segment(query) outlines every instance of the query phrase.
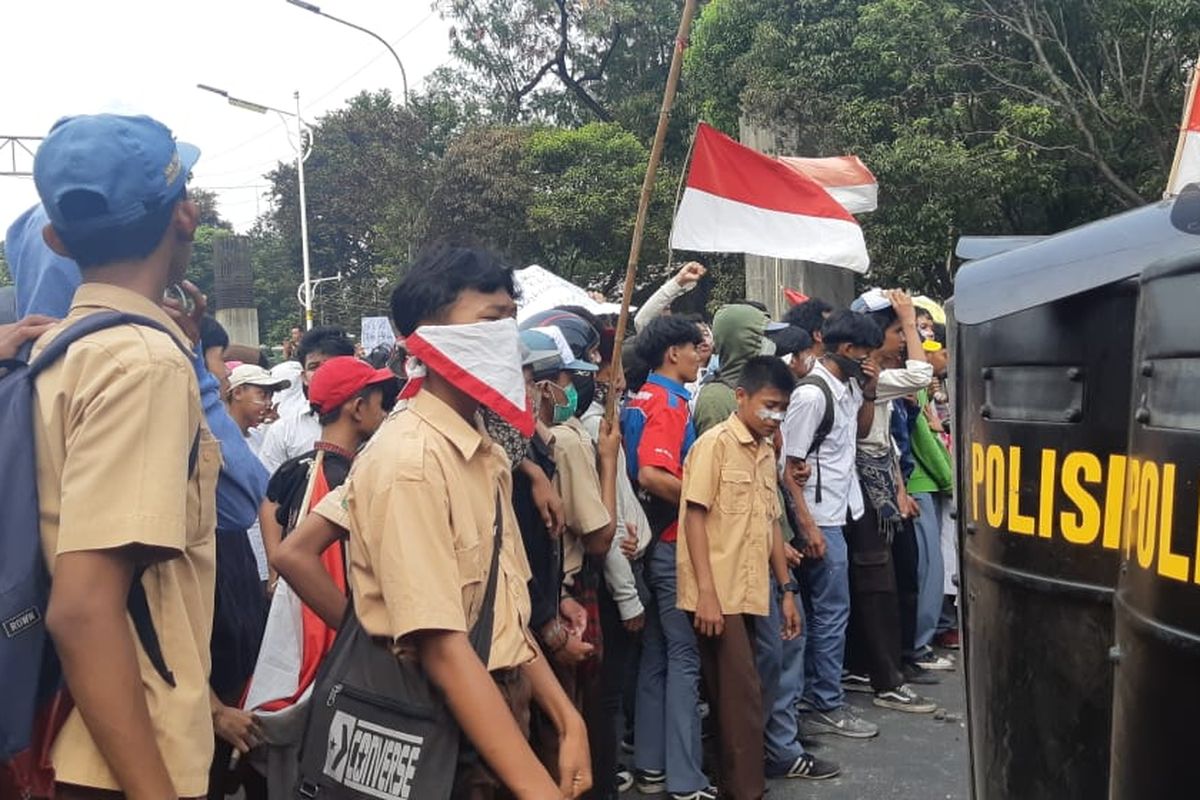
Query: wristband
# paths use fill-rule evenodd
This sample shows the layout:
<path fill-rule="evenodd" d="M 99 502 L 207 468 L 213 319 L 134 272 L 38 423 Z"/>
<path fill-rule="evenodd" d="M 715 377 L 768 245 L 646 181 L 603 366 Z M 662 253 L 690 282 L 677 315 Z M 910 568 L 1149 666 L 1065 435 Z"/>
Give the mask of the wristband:
<path fill-rule="evenodd" d="M 799 592 L 799 585 L 794 581 L 790 581 L 779 586 L 777 590 L 778 596 L 781 597 L 789 592 L 796 594 Z"/>
<path fill-rule="evenodd" d="M 878 398 L 876 394 L 869 394 L 863 393 L 863 400 L 874 401 Z"/>

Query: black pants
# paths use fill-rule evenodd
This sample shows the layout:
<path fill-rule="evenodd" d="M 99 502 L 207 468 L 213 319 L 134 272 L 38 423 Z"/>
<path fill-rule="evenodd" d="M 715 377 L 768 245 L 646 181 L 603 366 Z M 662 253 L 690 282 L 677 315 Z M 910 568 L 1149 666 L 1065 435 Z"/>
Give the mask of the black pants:
<path fill-rule="evenodd" d="M 905 520 L 903 526 L 893 541 L 892 552 L 895 573 L 900 616 L 901 646 L 905 658 L 911 657 L 914 650 L 918 596 L 918 548 L 914 523 L 910 520 Z"/>
<path fill-rule="evenodd" d="M 618 797 L 616 779 L 620 735 L 618 724 L 622 710 L 626 670 L 631 647 L 631 637 L 622 624 L 618 608 L 605 582 L 601 577 L 597 595 L 603 643 L 603 649 L 599 679 L 592 703 L 585 697 L 585 719 L 588 728 L 593 770 L 593 788 L 587 796 L 601 800 L 614 800 Z"/>
<path fill-rule="evenodd" d="M 851 672 L 868 674 L 875 692 L 896 688 L 904 682 L 901 666 L 901 623 L 897 592 L 896 572 L 893 566 L 891 550 L 879 529 L 877 513 L 868 505 L 864 514 L 858 521 L 849 521 L 844 530 L 849 554 L 849 578 L 851 598 L 846 664 Z"/>

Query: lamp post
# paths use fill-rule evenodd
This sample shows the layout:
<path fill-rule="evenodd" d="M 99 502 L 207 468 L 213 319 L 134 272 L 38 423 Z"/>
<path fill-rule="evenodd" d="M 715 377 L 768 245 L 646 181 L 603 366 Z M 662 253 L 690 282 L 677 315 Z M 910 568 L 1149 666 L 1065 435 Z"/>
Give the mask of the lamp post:
<path fill-rule="evenodd" d="M 401 71 L 403 94 L 402 99 L 404 107 L 408 107 L 408 86 L 405 68 L 399 56 L 389 42 L 378 34 L 368 29 L 325 12 L 317 5 L 301 0 L 286 0 L 289 4 L 339 23 L 369 35 L 384 45 L 394 58 Z"/>
<path fill-rule="evenodd" d="M 288 125 L 288 136 L 296 155 L 296 164 L 298 183 L 303 272 L 302 301 L 305 311 L 306 330 L 313 328 L 313 282 L 311 278 L 306 201 L 304 162 L 311 153 L 312 143 L 312 129 L 302 120 L 298 90 L 293 94 L 297 109 L 293 112 L 252 102 L 231 96 L 227 91 L 203 84 L 196 84 L 199 89 L 225 97 L 229 104 L 235 107 L 261 114 L 273 111 L 287 123 L 289 117 L 296 120 L 296 140 L 292 142 L 290 125 Z M 309 147 L 305 148 L 304 134 L 307 129 Z"/>

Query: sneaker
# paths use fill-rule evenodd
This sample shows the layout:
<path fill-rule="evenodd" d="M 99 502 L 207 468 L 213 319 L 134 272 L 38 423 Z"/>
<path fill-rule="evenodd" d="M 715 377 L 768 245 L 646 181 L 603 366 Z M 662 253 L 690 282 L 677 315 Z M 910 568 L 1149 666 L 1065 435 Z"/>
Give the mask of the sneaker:
<path fill-rule="evenodd" d="M 719 796 L 717 788 L 711 785 L 703 789 L 688 793 L 670 793 L 671 800 L 717 800 Z"/>
<path fill-rule="evenodd" d="M 841 679 L 843 688 L 846 692 L 868 693 L 873 693 L 870 678 L 866 675 L 844 672 Z"/>
<path fill-rule="evenodd" d="M 840 767 L 832 762 L 817 758 L 810 753 L 802 753 L 788 770 L 781 775 L 771 777 L 790 778 L 800 778 L 814 780 L 822 780 L 831 778 L 840 774 Z"/>
<path fill-rule="evenodd" d="M 632 755 L 634 752 L 634 741 L 631 734 L 622 739 L 620 746 L 622 753 L 628 755 Z"/>
<path fill-rule="evenodd" d="M 616 785 L 618 793 L 624 793 L 633 788 L 635 782 L 633 774 L 627 769 L 618 767 L 616 775 Z"/>
<path fill-rule="evenodd" d="M 710 705 L 706 702 L 701 701 L 698 705 L 699 716 L 701 720 L 707 719 L 710 715 Z"/>
<path fill-rule="evenodd" d="M 666 776 L 665 771 L 657 770 L 637 770 L 635 773 L 635 785 L 638 792 L 645 795 L 655 795 L 664 793 L 666 790 Z"/>
<path fill-rule="evenodd" d="M 942 681 L 931 672 L 915 666 L 909 663 L 905 663 L 902 668 L 902 672 L 906 683 L 920 685 L 934 685 L 938 684 Z"/>
<path fill-rule="evenodd" d="M 936 654 L 931 651 L 918 656 L 910 663 L 923 670 L 944 671 L 953 671 L 955 668 L 954 662 L 948 658 Z"/>
<path fill-rule="evenodd" d="M 816 711 L 809 715 L 809 719 L 801 721 L 802 732 L 810 735 L 833 734 L 849 738 L 862 739 L 875 737 L 879 731 L 878 726 L 857 716 L 847 705 L 828 711 Z"/>
<path fill-rule="evenodd" d="M 960 635 L 958 629 L 949 629 L 935 635 L 934 643 L 940 648 L 956 650 L 960 648 Z"/>
<path fill-rule="evenodd" d="M 874 706 L 910 713 L 933 713 L 937 707 L 937 703 L 919 695 L 905 684 L 901 685 L 893 689 L 876 693 L 873 700 Z"/>

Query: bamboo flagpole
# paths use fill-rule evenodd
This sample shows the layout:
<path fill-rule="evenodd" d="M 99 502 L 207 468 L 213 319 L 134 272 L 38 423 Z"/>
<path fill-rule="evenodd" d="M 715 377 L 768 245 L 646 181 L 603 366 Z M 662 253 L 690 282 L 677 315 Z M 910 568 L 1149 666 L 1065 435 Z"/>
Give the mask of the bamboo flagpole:
<path fill-rule="evenodd" d="M 1166 199 L 1172 197 L 1175 193 L 1173 188 L 1178 176 L 1185 144 L 1188 133 L 1188 127 L 1196 99 L 1197 90 L 1200 86 L 1200 59 L 1198 59 L 1188 86 L 1188 93 L 1185 101 L 1174 158 L 1163 197 Z"/>
<path fill-rule="evenodd" d="M 671 61 L 655 134 L 642 187 L 626 270 L 621 308 L 615 333 L 612 366 L 614 377 L 622 368 L 622 349 L 627 329 L 636 273 L 649 205 L 663 149 L 666 133 L 682 67 L 682 63 L 697 0 L 685 0 Z M 610 392 L 607 402 L 606 417 L 610 423 L 615 421 L 617 397 L 615 392 Z"/>

